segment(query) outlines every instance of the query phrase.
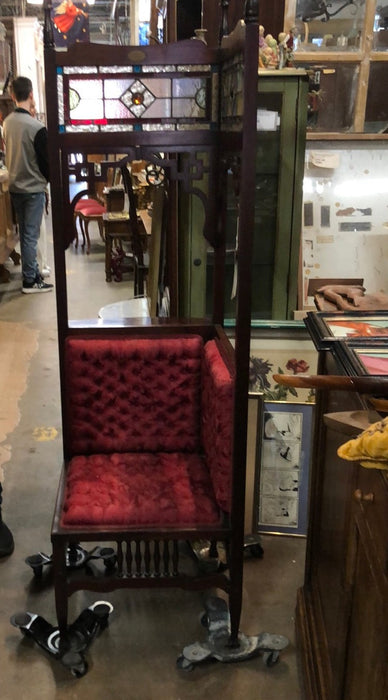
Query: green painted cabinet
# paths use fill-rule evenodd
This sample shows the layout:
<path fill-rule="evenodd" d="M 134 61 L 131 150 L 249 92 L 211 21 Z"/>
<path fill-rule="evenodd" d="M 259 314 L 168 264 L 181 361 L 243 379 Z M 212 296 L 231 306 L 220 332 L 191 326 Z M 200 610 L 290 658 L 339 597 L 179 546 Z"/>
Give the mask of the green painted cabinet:
<path fill-rule="evenodd" d="M 304 70 L 287 69 L 280 71 L 259 71 L 257 151 L 255 224 L 252 281 L 252 320 L 291 319 L 297 306 L 298 276 L 302 207 L 302 190 L 306 133 L 308 80 Z M 190 316 L 210 315 L 211 309 L 211 298 L 213 263 L 213 253 L 203 243 L 201 231 L 201 206 L 193 201 L 183 205 L 184 223 L 183 228 L 192 232 L 182 247 L 180 258 L 180 283 L 179 292 L 181 311 Z M 237 214 L 231 173 L 228 182 L 226 275 L 225 296 L 225 318 L 233 319 L 235 315 L 235 302 L 233 295 L 234 267 L 236 243 Z"/>

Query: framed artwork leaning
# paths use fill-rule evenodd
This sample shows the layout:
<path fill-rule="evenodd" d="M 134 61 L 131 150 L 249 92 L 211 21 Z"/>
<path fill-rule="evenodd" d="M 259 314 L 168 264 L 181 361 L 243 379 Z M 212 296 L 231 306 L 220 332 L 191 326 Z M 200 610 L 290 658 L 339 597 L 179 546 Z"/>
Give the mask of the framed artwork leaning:
<path fill-rule="evenodd" d="M 347 372 L 350 376 L 369 375 L 384 376 L 388 375 L 388 340 L 373 341 L 363 342 L 363 339 L 353 339 L 341 341 L 336 348 L 336 354 Z"/>
<path fill-rule="evenodd" d="M 308 328 L 317 350 L 324 350 L 330 348 L 334 342 L 339 340 L 356 339 L 368 342 L 371 340 L 384 339 L 388 340 L 388 311 L 375 311 L 371 312 L 352 311 L 344 313 L 308 312 L 305 321 L 306 327 Z"/>
<path fill-rule="evenodd" d="M 307 532 L 308 506 L 308 494 L 312 439 L 314 405 L 309 403 L 269 402 L 263 400 L 257 414 L 257 422 L 254 509 L 254 526 L 256 532 L 261 533 L 305 536 Z"/>

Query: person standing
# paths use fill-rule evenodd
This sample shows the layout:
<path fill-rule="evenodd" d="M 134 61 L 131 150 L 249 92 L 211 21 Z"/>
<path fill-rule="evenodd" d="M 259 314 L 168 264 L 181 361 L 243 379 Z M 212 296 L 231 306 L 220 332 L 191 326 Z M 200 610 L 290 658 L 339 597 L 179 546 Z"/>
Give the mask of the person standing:
<path fill-rule="evenodd" d="M 9 176 L 9 191 L 18 223 L 22 264 L 22 292 L 27 294 L 53 291 L 53 285 L 45 282 L 39 269 L 37 258 L 37 248 L 45 202 L 45 193 L 49 179 L 48 164 L 47 129 L 29 113 L 34 102 L 32 82 L 28 77 L 20 76 L 12 80 L 11 93 L 16 105 L 15 110 L 6 117 L 3 123 L 3 137 L 5 145 L 5 158 Z"/>

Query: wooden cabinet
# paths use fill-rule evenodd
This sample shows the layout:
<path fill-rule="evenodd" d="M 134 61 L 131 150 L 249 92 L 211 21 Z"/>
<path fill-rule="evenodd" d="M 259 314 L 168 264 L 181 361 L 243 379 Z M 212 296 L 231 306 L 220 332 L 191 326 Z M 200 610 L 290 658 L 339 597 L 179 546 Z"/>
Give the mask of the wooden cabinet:
<path fill-rule="evenodd" d="M 259 74 L 257 103 L 258 115 L 254 246 L 252 265 L 252 319 L 293 319 L 293 312 L 297 307 L 297 291 L 302 203 L 302 187 L 306 131 L 307 101 L 307 76 L 304 70 L 287 69 L 282 71 L 260 70 Z M 182 313 L 192 316 L 210 314 L 212 301 L 211 297 L 213 264 L 213 251 L 204 245 L 202 236 L 203 212 L 200 204 L 191 197 L 180 197 L 180 233 L 182 240 L 180 266 L 180 302 Z M 226 184 L 227 195 L 226 250 L 225 317 L 234 320 L 236 312 L 236 300 L 233 294 L 236 252 L 237 213 L 235 186 L 231 169 Z M 192 232 L 187 238 L 187 230 Z"/>
<path fill-rule="evenodd" d="M 294 58 L 296 65 L 305 67 L 310 72 L 310 113 L 309 126 L 312 131 L 327 132 L 344 132 L 379 134 L 386 132 L 388 121 L 388 101 L 383 78 L 386 74 L 388 58 L 388 40 L 387 1 L 366 0 L 362 2 L 350 2 L 335 0 L 329 3 L 316 0 L 286 0 L 284 24 L 287 32 L 292 29 L 294 34 Z"/>
<path fill-rule="evenodd" d="M 342 461 L 337 455 L 338 446 L 357 434 L 378 416 L 371 416 L 359 395 L 343 392 L 330 392 L 325 396 L 318 396 L 316 432 L 311 487 L 310 514 L 304 586 L 298 592 L 296 621 L 297 635 L 306 700 L 387 700 L 388 694 L 388 480 L 385 472 L 365 469 L 359 465 Z M 321 373 L 342 373 L 329 352 L 320 356 Z"/>

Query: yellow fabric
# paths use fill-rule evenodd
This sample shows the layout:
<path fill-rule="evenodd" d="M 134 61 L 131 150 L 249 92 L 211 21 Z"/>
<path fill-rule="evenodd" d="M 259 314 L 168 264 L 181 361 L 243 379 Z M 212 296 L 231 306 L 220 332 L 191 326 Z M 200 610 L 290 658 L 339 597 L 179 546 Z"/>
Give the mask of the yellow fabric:
<path fill-rule="evenodd" d="M 372 424 L 357 437 L 348 441 L 339 447 L 337 451 L 338 456 L 346 460 L 353 461 L 358 461 L 363 467 L 388 470 L 388 416 L 380 421 Z"/>

